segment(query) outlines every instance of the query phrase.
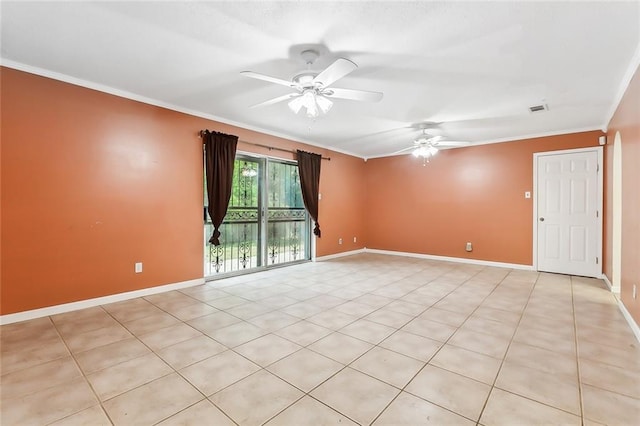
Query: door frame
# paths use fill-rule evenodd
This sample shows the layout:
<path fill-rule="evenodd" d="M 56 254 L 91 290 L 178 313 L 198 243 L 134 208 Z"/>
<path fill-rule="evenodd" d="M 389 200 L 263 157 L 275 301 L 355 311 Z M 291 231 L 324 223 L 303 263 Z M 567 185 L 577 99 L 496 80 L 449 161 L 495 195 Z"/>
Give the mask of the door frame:
<path fill-rule="evenodd" d="M 533 153 L 533 214 L 533 259 L 532 266 L 535 271 L 538 271 L 538 200 L 538 161 L 540 157 L 552 155 L 568 154 L 590 152 L 596 152 L 598 160 L 597 177 L 597 203 L 598 209 L 597 232 L 598 238 L 596 251 L 599 261 L 599 274 L 596 278 L 602 278 L 603 264 L 604 260 L 602 255 L 603 247 L 603 217 L 604 213 L 603 208 L 603 173 L 604 175 L 603 148 L 601 145 L 592 147 L 540 152 Z"/>
<path fill-rule="evenodd" d="M 313 233 L 313 229 L 315 225 L 315 221 L 307 213 L 309 224 L 309 236 L 310 258 L 308 259 L 289 263 L 282 265 L 273 265 L 269 268 L 275 268 L 293 265 L 299 263 L 310 262 L 316 262 L 316 237 Z M 291 164 L 298 164 L 296 159 L 278 157 L 273 155 L 263 154 L 241 150 L 237 150 L 236 154 L 260 160 L 260 159 L 269 160 Z M 265 194 L 268 193 L 268 181 L 265 185 Z M 264 170 L 266 174 L 266 166 Z"/>
<path fill-rule="evenodd" d="M 206 282 L 263 271 L 267 270 L 295 265 L 308 262 L 315 262 L 316 256 L 316 239 L 312 232 L 314 223 L 307 211 L 305 225 L 307 229 L 307 239 L 306 243 L 309 249 L 309 257 L 305 259 L 300 259 L 284 263 L 269 265 L 267 259 L 267 226 L 268 222 L 267 211 L 269 184 L 267 173 L 269 162 L 274 162 L 297 166 L 298 162 L 294 159 L 289 159 L 271 155 L 262 154 L 241 150 L 237 150 L 235 160 L 239 160 L 246 159 L 260 163 L 259 172 L 260 180 L 264 182 L 262 185 L 258 184 L 258 198 L 259 202 L 258 211 L 258 247 L 260 250 L 259 257 L 263 259 L 263 264 L 247 270 L 230 271 L 212 275 L 204 275 L 205 270 L 202 271 Z M 203 173 L 206 159 L 203 145 Z M 206 248 L 206 232 L 205 232 L 203 241 Z M 208 203 L 205 198 L 203 203 Z M 205 260 L 203 255 L 203 266 Z M 206 188 L 206 180 L 204 184 Z"/>
<path fill-rule="evenodd" d="M 609 277 L 611 285 L 611 292 L 619 294 L 621 289 L 622 251 L 622 154 L 622 137 L 619 131 L 616 131 L 613 144 L 613 152 L 611 164 L 612 164 L 612 183 L 610 187 L 612 190 L 611 199 L 612 211 L 611 224 L 612 234 L 611 238 L 612 244 L 612 249 L 611 256 L 612 262 L 611 277 Z"/>

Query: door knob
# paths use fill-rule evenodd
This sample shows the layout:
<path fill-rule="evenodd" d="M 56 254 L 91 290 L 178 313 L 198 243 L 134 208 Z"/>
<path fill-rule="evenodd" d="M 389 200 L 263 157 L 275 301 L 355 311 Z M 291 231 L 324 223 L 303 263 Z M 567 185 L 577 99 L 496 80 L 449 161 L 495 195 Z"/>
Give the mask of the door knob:
<path fill-rule="evenodd" d="M 544 222 L 545 218 L 544 220 L 544 217 L 540 217 L 539 220 L 542 222 Z"/>

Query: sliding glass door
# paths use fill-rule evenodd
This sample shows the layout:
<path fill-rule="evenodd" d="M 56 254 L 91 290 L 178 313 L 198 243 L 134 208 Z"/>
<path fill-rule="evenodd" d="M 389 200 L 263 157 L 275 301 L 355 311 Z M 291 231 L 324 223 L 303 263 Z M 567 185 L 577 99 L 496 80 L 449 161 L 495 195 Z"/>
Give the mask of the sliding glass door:
<path fill-rule="evenodd" d="M 238 155 L 235 160 L 232 194 L 228 210 L 221 228 L 220 246 L 213 246 L 207 242 L 214 230 L 207 216 L 204 228 L 204 277 L 212 277 L 222 274 L 238 273 L 310 259 L 310 222 L 302 201 L 297 165 L 291 162 Z M 205 205 L 207 199 L 205 187 Z"/>

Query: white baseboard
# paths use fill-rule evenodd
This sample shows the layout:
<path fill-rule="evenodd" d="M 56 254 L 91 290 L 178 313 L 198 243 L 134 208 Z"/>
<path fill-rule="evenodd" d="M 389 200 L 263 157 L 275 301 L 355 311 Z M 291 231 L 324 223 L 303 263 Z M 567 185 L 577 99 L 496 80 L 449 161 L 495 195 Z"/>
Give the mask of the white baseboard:
<path fill-rule="evenodd" d="M 609 279 L 606 274 L 602 273 L 602 278 L 605 283 L 608 287 L 611 292 L 613 293 L 619 308 L 624 317 L 638 341 L 640 342 L 640 328 L 626 308 L 623 303 L 620 297 L 620 287 L 614 287 Z"/>
<path fill-rule="evenodd" d="M 424 259 L 462 263 L 479 265 L 488 266 L 505 268 L 534 271 L 534 270 L 532 265 L 528 265 L 508 263 L 473 259 L 452 257 L 414 253 L 372 249 L 365 248 L 365 253 L 370 253 L 400 256 Z"/>
<path fill-rule="evenodd" d="M 84 300 L 47 307 L 0 316 L 0 325 L 9 324 L 68 312 L 131 299 L 144 296 L 181 289 L 198 285 L 205 283 L 204 278 L 200 278 L 191 280 L 148 288 Z"/>
<path fill-rule="evenodd" d="M 637 340 L 640 342 L 640 328 L 631 315 L 624 305 L 622 301 L 618 295 L 615 295 L 619 308 L 629 325 Z"/>
<path fill-rule="evenodd" d="M 612 284 L 606 275 L 607 274 L 602 273 L 601 277 L 609 289 L 609 290 L 613 292 L 613 286 Z"/>
<path fill-rule="evenodd" d="M 603 273 L 601 277 L 605 283 L 608 287 L 611 292 L 617 295 L 619 295 L 621 290 L 619 286 L 614 286 L 609 279 L 606 274 Z"/>
<path fill-rule="evenodd" d="M 366 252 L 367 248 L 362 248 L 364 249 L 360 249 L 344 252 L 328 255 L 314 258 L 313 261 L 324 261 L 332 259 L 344 257 L 362 253 Z"/>

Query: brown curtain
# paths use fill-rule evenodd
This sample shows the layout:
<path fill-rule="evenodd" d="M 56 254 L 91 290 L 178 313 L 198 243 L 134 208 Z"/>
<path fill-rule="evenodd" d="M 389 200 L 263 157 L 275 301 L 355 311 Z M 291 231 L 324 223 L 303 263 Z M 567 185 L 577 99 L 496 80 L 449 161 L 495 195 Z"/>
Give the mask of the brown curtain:
<path fill-rule="evenodd" d="M 316 154 L 303 151 L 297 149 L 297 156 L 299 173 L 303 200 L 306 209 L 314 221 L 315 225 L 313 232 L 317 237 L 321 237 L 320 226 L 318 222 L 319 194 L 319 188 L 321 161 L 321 155 Z"/>
<path fill-rule="evenodd" d="M 219 229 L 226 214 L 231 194 L 235 156 L 239 137 L 216 132 L 210 132 L 207 130 L 203 132 L 203 136 L 205 147 L 205 158 L 208 198 L 208 212 L 214 227 L 213 235 L 208 242 L 217 246 L 221 244 L 219 240 L 220 234 Z"/>

